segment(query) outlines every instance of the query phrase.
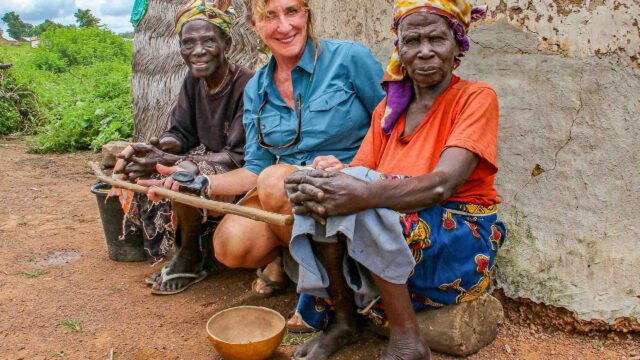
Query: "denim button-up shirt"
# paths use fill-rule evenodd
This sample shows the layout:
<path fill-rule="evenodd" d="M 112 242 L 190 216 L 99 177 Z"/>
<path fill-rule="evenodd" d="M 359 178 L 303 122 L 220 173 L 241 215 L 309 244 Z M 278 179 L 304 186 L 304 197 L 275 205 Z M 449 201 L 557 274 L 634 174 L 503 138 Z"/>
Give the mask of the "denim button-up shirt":
<path fill-rule="evenodd" d="M 296 138 L 298 123 L 297 110 L 287 105 L 279 93 L 274 81 L 275 59 L 271 59 L 248 83 L 244 92 L 244 108 L 243 123 L 246 131 L 245 168 L 258 175 L 264 168 L 277 162 L 298 165 L 310 165 L 317 156 L 333 155 L 345 163 L 350 163 L 368 130 L 372 113 L 385 94 L 380 84 L 383 74 L 382 68 L 368 48 L 358 43 L 347 41 L 322 39 L 315 66 L 316 45 L 308 39 L 303 55 L 291 74 L 295 102 L 300 97 L 302 103 L 300 141 L 295 145 L 282 149 L 266 149 L 258 144 L 257 117 L 260 109 L 260 129 L 265 143 L 275 146 L 287 144 Z"/>

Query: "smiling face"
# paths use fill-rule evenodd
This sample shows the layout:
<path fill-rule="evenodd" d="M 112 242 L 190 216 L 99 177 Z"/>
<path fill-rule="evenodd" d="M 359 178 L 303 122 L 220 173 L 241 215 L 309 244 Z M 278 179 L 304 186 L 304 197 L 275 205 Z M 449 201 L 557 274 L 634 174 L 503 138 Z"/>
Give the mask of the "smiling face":
<path fill-rule="evenodd" d="M 426 88 L 436 86 L 448 79 L 453 69 L 455 55 L 459 53 L 458 47 L 447 18 L 434 14 L 421 12 L 409 15 L 401 22 L 399 29 L 399 45 L 398 50 L 401 61 L 415 86 Z"/>
<path fill-rule="evenodd" d="M 229 45 L 230 39 L 226 37 L 222 31 L 212 24 L 206 21 L 200 20 L 195 20 L 187 23 L 183 26 L 180 41 L 180 49 L 182 57 L 189 68 L 193 75 L 200 78 L 213 76 L 220 69 L 222 64 L 226 63 L 225 51 Z"/>
<path fill-rule="evenodd" d="M 271 51 L 275 58 L 294 61 L 298 60 L 304 51 L 308 34 L 308 27 L 309 13 L 302 5 L 300 0 L 269 0 L 266 4 L 263 15 L 257 19 L 254 18 L 255 31 Z"/>

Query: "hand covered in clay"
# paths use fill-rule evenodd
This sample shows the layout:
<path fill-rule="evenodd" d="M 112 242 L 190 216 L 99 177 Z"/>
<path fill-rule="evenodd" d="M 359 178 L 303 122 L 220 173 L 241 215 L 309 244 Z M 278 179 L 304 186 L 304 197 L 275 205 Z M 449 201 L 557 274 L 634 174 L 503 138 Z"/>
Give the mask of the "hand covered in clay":
<path fill-rule="evenodd" d="M 372 207 L 372 195 L 369 190 L 369 183 L 338 171 L 300 170 L 289 175 L 285 180 L 285 189 L 295 214 L 307 214 L 323 225 L 326 217 L 352 214 Z"/>
<path fill-rule="evenodd" d="M 156 165 L 160 164 L 168 166 L 172 165 L 181 158 L 180 157 L 160 150 L 159 145 L 159 140 L 156 138 L 152 138 L 149 144 L 143 143 L 135 143 L 130 145 L 117 155 L 119 159 L 114 168 L 114 173 L 119 174 L 124 174 L 128 180 L 134 181 L 142 177 L 147 177 L 156 172 Z M 178 141 L 172 138 L 168 138 L 165 142 Z"/>

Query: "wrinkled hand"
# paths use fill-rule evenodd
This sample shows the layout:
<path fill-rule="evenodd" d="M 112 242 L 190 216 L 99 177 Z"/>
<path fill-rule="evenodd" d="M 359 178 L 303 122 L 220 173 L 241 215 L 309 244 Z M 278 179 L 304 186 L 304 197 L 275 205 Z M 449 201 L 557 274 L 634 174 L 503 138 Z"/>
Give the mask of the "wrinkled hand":
<path fill-rule="evenodd" d="M 174 166 L 168 167 L 157 163 L 156 168 L 157 172 L 165 178 L 156 180 L 150 179 L 140 179 L 136 181 L 137 184 L 142 186 L 149 187 L 154 186 L 163 187 L 175 191 L 179 191 L 179 183 L 174 181 L 171 176 L 174 172 L 188 170 L 183 168 L 179 166 Z M 157 202 L 161 200 L 162 196 L 158 195 L 152 188 L 147 192 L 147 196 L 152 202 Z"/>
<path fill-rule="evenodd" d="M 321 224 L 325 224 L 324 217 L 352 214 L 371 207 L 372 196 L 369 192 L 369 183 L 338 171 L 300 170 L 289 175 L 285 180 L 285 189 L 295 214 L 308 214 Z"/>
<path fill-rule="evenodd" d="M 315 158 L 311 166 L 313 168 L 317 170 L 334 171 L 342 170 L 348 166 L 342 163 L 339 159 L 332 155 L 327 155 L 325 156 L 319 156 Z"/>
<path fill-rule="evenodd" d="M 125 148 L 121 153 L 117 155 L 119 159 L 114 168 L 114 173 L 119 174 L 124 174 L 129 180 L 134 181 L 138 178 L 148 176 L 156 171 L 156 164 L 171 165 L 173 160 L 174 155 L 165 152 L 156 147 L 159 145 L 157 138 L 152 138 L 150 144 L 140 143 L 134 143 Z"/>

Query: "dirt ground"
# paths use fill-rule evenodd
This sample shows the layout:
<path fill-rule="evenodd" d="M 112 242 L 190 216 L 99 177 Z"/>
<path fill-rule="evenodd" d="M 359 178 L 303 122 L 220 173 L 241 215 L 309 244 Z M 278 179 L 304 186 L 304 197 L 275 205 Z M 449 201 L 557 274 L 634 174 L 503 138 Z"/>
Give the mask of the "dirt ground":
<path fill-rule="evenodd" d="M 243 304 L 267 306 L 287 315 L 295 307 L 296 294 L 290 293 L 267 299 L 254 298 L 248 290 L 254 277 L 253 271 L 226 270 L 178 295 L 164 297 L 152 296 L 142 279 L 155 270 L 145 263 L 118 263 L 109 260 L 94 196 L 88 190 L 95 181 L 87 165 L 88 160 L 99 159 L 97 154 L 45 155 L 27 154 L 24 142 L 16 139 L 0 139 L 0 157 L 3 161 L 0 187 L 0 359 L 107 359 L 113 348 L 114 359 L 206 359 L 219 358 L 206 336 L 205 325 L 209 317 L 222 309 Z M 506 323 L 501 327 L 498 340 L 470 359 L 640 359 L 640 336 L 623 334 L 595 335 L 570 335 L 517 320 L 515 313 L 508 314 Z M 371 334 L 365 334 L 365 341 L 338 354 L 338 359 L 374 359 L 381 353 L 384 340 Z M 300 337 L 287 337 L 277 353 L 273 358 L 284 359 L 289 357 Z M 451 359 L 437 353 L 435 359 Z"/>

